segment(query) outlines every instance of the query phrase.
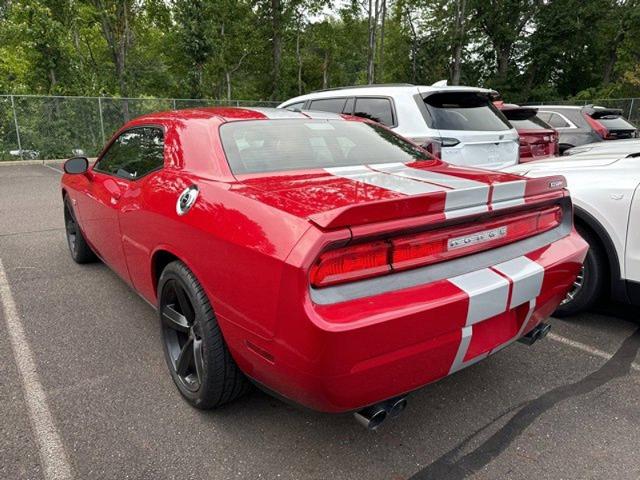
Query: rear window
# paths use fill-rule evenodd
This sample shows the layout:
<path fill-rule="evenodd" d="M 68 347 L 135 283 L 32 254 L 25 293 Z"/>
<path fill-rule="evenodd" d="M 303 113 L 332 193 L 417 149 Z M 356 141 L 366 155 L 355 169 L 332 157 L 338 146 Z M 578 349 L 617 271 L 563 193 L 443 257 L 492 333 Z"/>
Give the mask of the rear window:
<path fill-rule="evenodd" d="M 511 126 L 506 119 L 495 107 L 487 95 L 476 92 L 448 92 L 432 94 L 424 97 L 424 101 L 431 118 L 431 128 L 442 130 L 487 131 L 498 131 L 509 130 Z"/>
<path fill-rule="evenodd" d="M 416 160 L 428 160 L 433 159 L 428 153 L 382 127 L 362 122 L 334 120 L 275 120 L 262 120 L 230 122 L 220 126 L 220 136 L 230 168 L 234 174 L 242 174 L 348 166 L 397 162 L 407 163 Z"/>
<path fill-rule="evenodd" d="M 597 118 L 596 120 L 609 130 L 635 130 L 636 127 L 631 124 L 624 118 L 620 116 L 615 116 L 611 115 Z"/>
<path fill-rule="evenodd" d="M 527 119 L 519 120 L 515 120 L 509 119 L 510 123 L 517 129 L 528 130 L 546 130 L 552 128 L 542 120 L 536 116 L 532 117 Z"/>

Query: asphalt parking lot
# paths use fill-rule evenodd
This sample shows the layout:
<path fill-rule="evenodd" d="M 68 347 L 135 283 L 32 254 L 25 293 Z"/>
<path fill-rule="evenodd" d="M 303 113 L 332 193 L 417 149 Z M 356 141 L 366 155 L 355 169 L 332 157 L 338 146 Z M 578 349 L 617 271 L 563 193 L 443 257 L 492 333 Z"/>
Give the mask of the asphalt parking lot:
<path fill-rule="evenodd" d="M 174 387 L 165 366 L 155 311 L 102 264 L 79 266 L 70 259 L 65 242 L 57 166 L 0 166 L 0 339 L 0 479 L 125 479 L 201 478 L 362 479 L 593 479 L 640 479 L 640 311 L 608 304 L 570 321 L 552 320 L 552 335 L 531 347 L 517 344 L 480 363 L 411 395 L 407 411 L 375 432 L 367 432 L 348 415 L 332 416 L 297 409 L 257 391 L 217 411 L 201 412 L 188 407 Z"/>

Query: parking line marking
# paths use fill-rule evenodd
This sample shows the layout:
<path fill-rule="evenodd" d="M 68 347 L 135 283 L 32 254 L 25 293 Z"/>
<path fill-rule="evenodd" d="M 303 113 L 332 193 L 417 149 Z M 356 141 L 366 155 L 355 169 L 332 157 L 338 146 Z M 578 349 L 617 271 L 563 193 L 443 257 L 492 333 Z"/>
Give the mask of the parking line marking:
<path fill-rule="evenodd" d="M 48 406 L 45 392 L 39 379 L 33 354 L 28 344 L 24 329 L 19 316 L 1 258 L 0 261 L 0 296 L 6 324 L 6 328 L 21 381 L 28 412 L 35 438 L 38 445 L 45 480 L 67 480 L 72 478 L 71 468 L 66 455 L 63 444 L 54 423 L 52 415 Z"/>
<path fill-rule="evenodd" d="M 613 356 L 613 355 L 606 352 L 574 340 L 572 340 L 563 336 L 551 332 L 548 333 L 546 338 L 583 351 L 592 355 L 598 357 L 602 358 L 606 360 L 610 360 Z M 631 369 L 636 371 L 640 371 L 640 365 L 636 363 L 631 363 Z"/>
<path fill-rule="evenodd" d="M 60 173 L 64 173 L 63 171 L 57 168 L 47 164 L 43 164 L 43 166 L 44 166 L 55 171 Z"/>

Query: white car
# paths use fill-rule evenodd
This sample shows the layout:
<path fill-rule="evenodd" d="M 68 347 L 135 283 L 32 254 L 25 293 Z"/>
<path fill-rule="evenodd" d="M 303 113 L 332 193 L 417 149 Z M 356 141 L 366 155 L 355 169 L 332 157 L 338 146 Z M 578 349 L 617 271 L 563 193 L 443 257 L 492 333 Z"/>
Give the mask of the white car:
<path fill-rule="evenodd" d="M 418 86 L 407 84 L 392 84 L 337 88 L 319 91 L 290 99 L 277 107 L 295 110 L 316 110 L 361 116 L 375 120 L 416 143 L 422 145 L 435 155 L 452 164 L 493 169 L 500 169 L 517 164 L 519 160 L 519 137 L 517 132 L 493 104 L 491 98 L 495 91 L 478 88 L 439 85 L 429 86 Z"/>
<path fill-rule="evenodd" d="M 614 142 L 596 142 L 582 145 L 565 150 L 563 155 L 568 156 L 580 153 L 593 152 L 591 153 L 602 152 L 610 154 L 615 154 L 618 152 L 624 153 L 631 148 L 636 148 L 640 149 L 640 139 L 626 139 L 622 140 L 618 140 Z"/>
<path fill-rule="evenodd" d="M 582 153 L 522 164 L 505 170 L 531 177 L 539 177 L 555 174 L 563 175 L 566 179 L 574 205 L 575 223 L 577 229 L 590 246 L 582 271 L 564 302 L 555 313 L 559 315 L 572 315 L 588 308 L 603 294 L 610 293 L 614 300 L 640 305 L 640 142 L 625 142 L 610 142 L 609 148 L 599 146 Z"/>

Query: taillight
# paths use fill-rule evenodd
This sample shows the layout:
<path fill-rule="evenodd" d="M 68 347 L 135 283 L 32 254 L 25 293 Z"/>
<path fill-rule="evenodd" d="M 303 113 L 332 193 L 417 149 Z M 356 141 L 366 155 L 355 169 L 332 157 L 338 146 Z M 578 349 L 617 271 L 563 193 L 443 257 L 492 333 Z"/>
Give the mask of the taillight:
<path fill-rule="evenodd" d="M 443 147 L 447 148 L 457 146 L 460 142 L 457 138 L 444 137 L 440 137 L 438 138 L 430 138 L 425 141 L 421 146 L 434 156 L 441 158 L 442 150 Z"/>
<path fill-rule="evenodd" d="M 522 239 L 554 228 L 562 222 L 562 209 L 557 206 L 547 209 L 494 219 L 478 225 L 448 228 L 421 233 L 394 237 L 386 240 L 358 244 L 326 251 L 320 255 L 312 267 L 310 273 L 311 284 L 318 288 L 388 274 L 394 271 L 399 271 L 432 264 L 486 250 Z"/>
<path fill-rule="evenodd" d="M 429 139 L 424 144 L 423 142 L 422 147 L 435 157 L 440 158 L 441 158 L 442 149 L 441 147 L 441 143 L 438 141 L 433 139 Z"/>
<path fill-rule="evenodd" d="M 609 130 L 603 125 L 598 121 L 586 113 L 582 113 L 587 122 L 594 131 L 603 139 L 607 139 L 609 135 Z"/>
<path fill-rule="evenodd" d="M 388 258 L 388 242 L 384 241 L 375 242 L 351 246 L 325 252 L 320 256 L 311 269 L 311 281 L 314 286 L 327 286 L 333 284 L 385 274 L 391 269 Z"/>

